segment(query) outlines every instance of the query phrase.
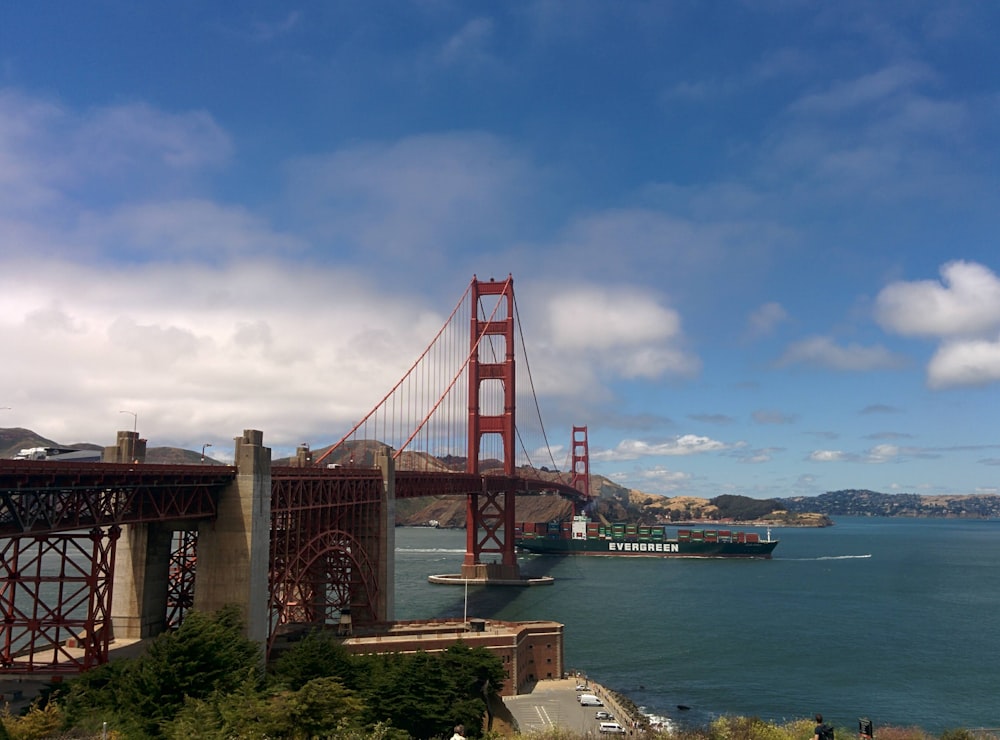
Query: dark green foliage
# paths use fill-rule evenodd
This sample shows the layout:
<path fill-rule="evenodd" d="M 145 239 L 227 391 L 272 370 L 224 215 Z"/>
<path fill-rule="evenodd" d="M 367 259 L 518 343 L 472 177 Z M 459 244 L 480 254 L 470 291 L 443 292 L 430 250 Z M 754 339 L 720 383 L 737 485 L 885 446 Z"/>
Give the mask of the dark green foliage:
<path fill-rule="evenodd" d="M 212 616 L 191 612 L 179 630 L 154 639 L 145 655 L 99 667 L 73 680 L 52 698 L 63 707 L 67 728 L 79 734 L 98 734 L 104 720 L 123 738 L 227 739 L 341 737 L 439 737 L 461 722 L 471 737 L 478 737 L 489 699 L 495 700 L 505 675 L 500 661 L 483 648 L 471 649 L 460 643 L 441 653 L 369 656 L 349 656 L 332 635 L 316 632 L 296 644 L 275 664 L 266 688 L 258 673 L 258 647 L 243 637 L 238 611 L 226 609 Z"/>
<path fill-rule="evenodd" d="M 711 499 L 710 503 L 718 508 L 720 518 L 731 519 L 738 521 L 750 521 L 761 518 L 775 511 L 783 511 L 787 508 L 782 502 L 776 499 L 759 500 L 737 495 L 726 494 Z"/>
<path fill-rule="evenodd" d="M 457 644 L 442 653 L 389 654 L 366 656 L 350 656 L 330 633 L 314 632 L 290 648 L 275 664 L 270 676 L 270 685 L 275 689 L 299 690 L 317 677 L 339 678 L 347 688 L 357 692 L 364 705 L 363 724 L 369 728 L 381 722 L 405 730 L 415 737 L 432 737 L 459 723 L 465 724 L 472 736 L 476 736 L 486 709 L 488 696 L 496 696 L 504 678 L 502 663 L 484 649 Z"/>
<path fill-rule="evenodd" d="M 315 678 L 296 691 L 261 692 L 255 684 L 248 681 L 237 691 L 227 694 L 218 693 L 206 700 L 189 700 L 169 726 L 166 736 L 178 740 L 212 740 L 281 738 L 308 740 L 314 737 L 326 737 L 346 732 L 363 732 L 359 722 L 364 709 L 360 700 L 335 678 Z"/>
<path fill-rule="evenodd" d="M 416 737 L 431 737 L 444 733 L 447 728 L 459 723 L 465 724 L 470 737 L 477 737 L 486 709 L 488 696 L 496 694 L 504 678 L 502 663 L 484 649 L 457 644 L 440 654 L 419 653 L 408 655 L 366 656 L 359 658 L 366 669 L 358 674 L 365 676 L 360 689 L 369 707 L 367 718 L 369 724 L 382 720 L 389 721 L 393 726 L 405 729 Z"/>
<path fill-rule="evenodd" d="M 296 692 L 312 679 L 322 677 L 339 677 L 345 685 L 354 686 L 354 664 L 351 657 L 332 633 L 317 630 L 309 633 L 276 660 L 270 671 L 269 683 L 274 686 L 280 686 Z"/>
<path fill-rule="evenodd" d="M 258 646 L 243 636 L 243 623 L 237 608 L 226 608 L 213 615 L 191 612 L 177 631 L 160 635 L 150 645 L 146 653 L 136 659 L 114 662 L 84 674 L 70 683 L 63 699 L 68 726 L 93 731 L 105 720 L 113 721 L 128 737 L 159 737 L 164 724 L 172 719 L 188 699 L 204 699 L 215 693 L 233 692 L 249 678 L 256 678 L 260 657 Z"/>

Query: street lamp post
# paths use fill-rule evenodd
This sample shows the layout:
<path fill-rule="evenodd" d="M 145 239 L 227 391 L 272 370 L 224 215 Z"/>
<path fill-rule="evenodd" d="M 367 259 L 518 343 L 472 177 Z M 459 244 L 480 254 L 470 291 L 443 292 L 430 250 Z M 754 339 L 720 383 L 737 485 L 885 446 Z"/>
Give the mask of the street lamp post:
<path fill-rule="evenodd" d="M 205 464 L 205 451 L 207 447 L 211 447 L 213 445 L 210 443 L 206 443 L 202 445 L 201 458 L 201 464 Z"/>
<path fill-rule="evenodd" d="M 137 434 L 137 412 L 126 410 L 122 410 L 118 413 L 124 413 L 131 414 L 134 419 L 134 423 L 133 432 Z"/>

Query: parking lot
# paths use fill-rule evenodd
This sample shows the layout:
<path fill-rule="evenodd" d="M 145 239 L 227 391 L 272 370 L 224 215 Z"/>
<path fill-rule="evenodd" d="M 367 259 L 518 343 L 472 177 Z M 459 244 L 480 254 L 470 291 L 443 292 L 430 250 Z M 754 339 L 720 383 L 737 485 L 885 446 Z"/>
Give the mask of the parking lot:
<path fill-rule="evenodd" d="M 617 722 L 625 728 L 625 734 L 629 734 L 630 720 L 619 713 L 604 688 L 591 682 L 581 682 L 575 678 L 539 681 L 530 694 L 504 698 L 504 703 L 517 721 L 519 730 L 524 733 L 555 727 L 565 728 L 589 737 L 614 737 L 613 733 L 601 732 L 601 722 Z M 602 702 L 602 706 L 581 706 L 577 697 L 582 693 L 595 694 Z M 601 719 L 596 715 L 602 713 Z"/>

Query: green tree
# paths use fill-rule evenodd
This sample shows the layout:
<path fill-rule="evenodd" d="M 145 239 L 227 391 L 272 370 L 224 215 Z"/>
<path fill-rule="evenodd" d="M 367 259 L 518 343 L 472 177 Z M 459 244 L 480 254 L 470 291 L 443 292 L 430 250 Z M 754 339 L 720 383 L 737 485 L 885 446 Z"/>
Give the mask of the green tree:
<path fill-rule="evenodd" d="M 0 740 L 37 740 L 44 738 L 52 737 L 61 725 L 62 719 L 60 708 L 52 702 L 41 707 L 36 701 L 22 716 L 14 716 L 10 713 L 9 706 L 4 708 L 3 712 L 0 716 Z"/>
<path fill-rule="evenodd" d="M 284 687 L 296 691 L 313 679 L 323 677 L 339 677 L 345 685 L 352 686 L 356 684 L 354 673 L 356 661 L 352 660 L 352 656 L 344 649 L 337 638 L 329 632 L 316 630 L 311 632 L 281 655 L 273 664 L 269 678 L 272 685 Z"/>
<path fill-rule="evenodd" d="M 128 737 L 159 737 L 164 724 L 172 720 L 188 699 L 203 700 L 217 692 L 223 694 L 234 691 L 249 679 L 258 680 L 260 657 L 258 645 L 243 636 L 243 622 L 237 607 L 227 607 L 212 615 L 190 612 L 178 630 L 160 635 L 151 642 L 145 654 L 135 659 L 110 663 L 71 681 L 64 698 L 67 727 L 93 732 L 106 720 L 111 720 Z"/>
<path fill-rule="evenodd" d="M 163 736 L 177 740 L 190 740 L 195 737 L 201 740 L 225 740 L 236 737 L 246 740 L 260 740 L 278 736 L 272 714 L 272 708 L 254 680 L 249 679 L 233 692 L 225 693 L 216 692 L 206 699 L 187 699 L 184 705 L 164 728 Z"/>
<path fill-rule="evenodd" d="M 297 691 L 282 690 L 268 694 L 262 692 L 250 681 L 232 693 L 218 693 L 206 700 L 188 700 L 163 734 L 174 740 L 190 740 L 193 736 L 203 740 L 227 740 L 234 737 L 243 740 L 263 740 L 267 738 L 287 738 L 291 740 L 309 740 L 314 737 L 336 737 L 344 733 L 362 734 L 361 718 L 364 707 L 356 695 L 334 678 L 316 678 Z"/>
<path fill-rule="evenodd" d="M 422 652 L 408 655 L 363 656 L 365 670 L 358 673 L 366 678 L 359 689 L 369 709 L 365 719 L 368 725 L 385 720 L 417 737 L 435 737 L 457 723 L 465 724 L 469 737 L 477 737 L 487 706 L 487 697 L 496 695 L 504 677 L 502 663 L 482 647 L 473 649 L 458 643 L 442 653 L 430 654 Z"/>
<path fill-rule="evenodd" d="M 358 730 L 363 712 L 364 705 L 354 692 L 348 689 L 336 678 L 323 677 L 314 679 L 297 691 L 288 696 L 286 703 L 289 723 L 307 739 L 313 737 L 330 735 L 339 730 Z"/>

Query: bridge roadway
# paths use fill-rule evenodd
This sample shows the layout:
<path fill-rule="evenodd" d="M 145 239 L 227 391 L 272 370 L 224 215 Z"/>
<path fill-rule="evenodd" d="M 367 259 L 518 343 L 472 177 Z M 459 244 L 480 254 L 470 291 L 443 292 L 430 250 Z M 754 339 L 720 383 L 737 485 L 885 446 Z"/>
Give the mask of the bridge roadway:
<path fill-rule="evenodd" d="M 42 534 L 128 524 L 212 519 L 216 517 L 219 491 L 232 483 L 238 473 L 235 466 L 128 463 L 86 463 L 0 460 L 0 538 L 28 534 Z M 400 499 L 446 495 L 465 496 L 487 490 L 527 493 L 552 492 L 581 499 L 580 492 L 565 484 L 541 479 L 449 472 L 396 471 L 395 476 L 395 498 Z M 375 476 L 379 472 L 373 468 L 305 468 L 290 466 L 276 466 L 271 469 L 273 479 L 320 478 L 344 481 Z"/>
<path fill-rule="evenodd" d="M 210 611 L 235 602 L 248 610 L 248 635 L 270 646 L 280 624 L 323 623 L 349 611 L 356 624 L 393 619 L 393 499 L 447 494 L 466 496 L 478 524 L 470 532 L 466 562 L 480 569 L 479 552 L 513 551 L 513 544 L 482 501 L 503 494 L 548 491 L 581 496 L 566 484 L 517 476 L 395 470 L 387 447 L 373 465 L 362 467 L 272 466 L 260 432 L 248 430 L 237 441 L 235 466 L 0 460 L 0 672 L 54 670 L 62 660 L 71 672 L 106 661 L 110 636 L 128 639 L 150 637 L 182 618 L 187 607 Z M 79 664 L 67 645 L 85 640 L 85 659 Z M 47 603 L 48 582 L 61 581 L 57 603 Z M 54 577 L 48 573 L 54 558 L 62 559 Z M 487 525 L 494 527 L 485 537 L 471 536 Z M 34 657 L 47 651 L 55 657 L 42 661 Z"/>

